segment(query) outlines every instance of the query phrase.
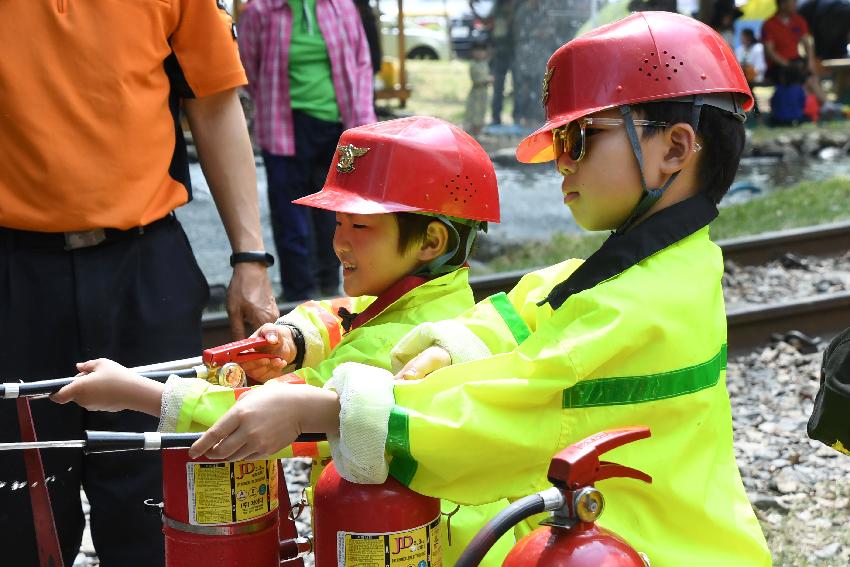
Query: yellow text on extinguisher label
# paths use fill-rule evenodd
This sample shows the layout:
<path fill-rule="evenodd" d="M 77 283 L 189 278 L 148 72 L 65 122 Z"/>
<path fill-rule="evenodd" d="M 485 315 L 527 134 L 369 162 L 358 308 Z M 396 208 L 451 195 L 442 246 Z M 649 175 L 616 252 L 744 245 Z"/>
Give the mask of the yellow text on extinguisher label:
<path fill-rule="evenodd" d="M 278 508 L 277 492 L 278 488 L 277 465 L 276 460 L 258 460 L 254 461 L 220 462 L 202 462 L 194 461 L 187 463 L 188 502 L 189 522 L 194 525 L 219 525 L 237 523 L 252 520 Z"/>
<path fill-rule="evenodd" d="M 442 554 L 440 536 L 440 520 L 439 516 L 430 523 L 407 530 L 387 533 L 362 533 L 337 531 L 337 554 L 339 567 L 442 567 Z"/>

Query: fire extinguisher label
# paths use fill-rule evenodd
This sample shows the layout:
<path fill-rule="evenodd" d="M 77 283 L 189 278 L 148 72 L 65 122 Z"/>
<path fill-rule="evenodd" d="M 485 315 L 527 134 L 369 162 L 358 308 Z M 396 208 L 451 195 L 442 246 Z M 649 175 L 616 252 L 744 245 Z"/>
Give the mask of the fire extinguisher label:
<path fill-rule="evenodd" d="M 339 567 L 442 567 L 442 555 L 440 535 L 440 518 L 438 515 L 432 522 L 409 530 L 385 533 L 362 533 L 337 531 L 337 554 Z"/>
<path fill-rule="evenodd" d="M 254 461 L 220 462 L 204 462 L 192 461 L 187 463 L 187 475 L 189 506 L 189 523 L 193 525 L 218 525 L 238 523 L 255 519 L 278 508 L 277 466 L 275 460 L 258 460 Z"/>

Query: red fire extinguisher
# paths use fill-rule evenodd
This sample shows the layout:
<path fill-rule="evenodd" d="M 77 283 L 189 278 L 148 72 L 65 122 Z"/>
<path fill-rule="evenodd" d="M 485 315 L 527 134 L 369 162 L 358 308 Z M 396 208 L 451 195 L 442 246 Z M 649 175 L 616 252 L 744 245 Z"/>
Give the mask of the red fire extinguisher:
<path fill-rule="evenodd" d="M 356 484 L 342 478 L 331 462 L 322 473 L 314 491 L 313 514 L 315 567 L 359 566 L 380 567 L 439 567 L 443 564 L 440 536 L 440 500 L 415 493 L 391 477 L 381 485 Z"/>
<path fill-rule="evenodd" d="M 292 522 L 285 515 L 281 517 L 280 499 L 284 499 L 283 511 L 289 510 L 287 493 L 282 469 L 276 459 L 231 462 L 219 460 L 189 458 L 187 449 L 174 449 L 162 452 L 163 472 L 163 532 L 165 536 L 166 566 L 180 567 L 198 564 L 234 567 L 280 567 L 282 560 L 296 558 L 310 552 L 310 540 L 295 538 L 294 524 L 288 534 L 283 528 Z M 244 372 L 238 363 L 268 356 L 252 349 L 268 344 L 262 337 L 254 337 L 205 350 L 202 359 L 212 382 L 233 387 L 236 399 L 248 388 L 238 388 L 244 384 Z"/>
<path fill-rule="evenodd" d="M 293 521 L 285 515 L 279 516 L 279 499 L 288 504 L 288 494 L 280 465 L 277 459 L 233 462 L 188 458 L 188 448 L 200 434 L 171 434 L 86 431 L 86 440 L 33 442 L 0 444 L 0 450 L 63 447 L 81 447 L 88 453 L 133 450 L 162 450 L 164 500 L 162 504 L 146 502 L 162 513 L 167 567 L 187 567 L 198 564 L 226 567 L 303 566 L 298 558 L 310 552 L 311 541 L 297 537 Z M 253 349 L 267 344 L 264 338 L 255 337 L 204 350 L 202 357 L 149 365 L 132 369 L 147 377 L 163 381 L 171 375 L 202 378 L 212 383 L 233 388 L 236 399 L 247 390 L 245 373 L 239 363 L 269 356 Z M 35 398 L 50 395 L 76 378 L 63 378 L 20 384 L 16 383 L 0 384 L 0 398 Z M 304 443 L 324 440 L 325 435 L 302 434 L 297 441 Z"/>
<path fill-rule="evenodd" d="M 503 567 L 600 567 L 650 567 L 648 558 L 635 550 L 616 534 L 595 524 L 604 507 L 603 495 L 593 486 L 596 481 L 617 477 L 633 478 L 650 483 L 652 478 L 639 470 L 599 460 L 600 455 L 616 447 L 651 436 L 647 427 L 632 427 L 600 432 L 574 444 L 558 453 L 550 463 L 548 478 L 554 487 L 516 501 L 490 521 L 473 539 L 456 563 L 456 567 L 476 567 L 494 543 L 506 532 L 521 521 L 533 515 L 550 510 L 554 514 L 538 528 L 517 542 L 503 563 Z"/>

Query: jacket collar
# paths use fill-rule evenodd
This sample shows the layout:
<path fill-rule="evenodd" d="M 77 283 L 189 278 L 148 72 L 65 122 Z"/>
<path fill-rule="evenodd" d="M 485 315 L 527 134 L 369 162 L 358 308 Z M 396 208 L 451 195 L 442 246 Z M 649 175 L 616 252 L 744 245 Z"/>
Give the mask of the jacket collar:
<path fill-rule="evenodd" d="M 363 325 L 378 315 L 395 302 L 407 293 L 430 280 L 420 276 L 409 275 L 402 278 L 391 286 L 380 295 L 362 312 L 353 314 L 341 308 L 338 313 L 341 318 L 345 332 L 349 332 Z"/>
<path fill-rule="evenodd" d="M 564 281 L 556 285 L 538 305 L 549 303 L 553 309 L 558 309 L 572 295 L 591 288 L 600 283 L 623 272 L 641 261 L 692 234 L 709 224 L 719 214 L 716 206 L 708 197 L 701 193 L 655 213 L 629 231 L 623 234 L 613 234 L 577 269 Z"/>

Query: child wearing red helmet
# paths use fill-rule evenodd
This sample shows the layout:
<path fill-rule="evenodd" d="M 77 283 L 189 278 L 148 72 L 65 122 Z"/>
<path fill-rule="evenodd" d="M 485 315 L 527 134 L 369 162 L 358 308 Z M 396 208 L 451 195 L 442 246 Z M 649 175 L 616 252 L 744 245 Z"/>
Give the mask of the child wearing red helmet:
<path fill-rule="evenodd" d="M 474 305 L 466 263 L 478 230 L 485 230 L 488 222 L 499 222 L 499 203 L 495 172 L 487 154 L 474 139 L 456 126 L 431 117 L 412 117 L 356 127 L 343 132 L 323 190 L 293 202 L 337 212 L 337 227 L 332 245 L 343 266 L 345 297 L 326 301 L 308 301 L 273 324 L 264 325 L 253 334 L 264 336 L 272 345 L 257 350 L 277 356 L 242 364 L 248 375 L 256 381 L 267 383 L 239 399 L 263 403 L 273 414 L 276 396 L 283 388 L 322 387 L 340 363 L 356 361 L 391 369 L 390 349 L 408 331 L 421 322 L 454 318 Z M 82 363 L 78 369 L 91 375 L 53 396 L 59 403 L 74 401 L 91 409 L 135 409 L 161 416 L 161 431 L 207 428 L 237 402 L 232 390 L 202 381 L 173 377 L 164 385 L 134 375 L 114 362 L 101 360 Z M 442 508 L 452 515 L 451 538 L 442 538 L 448 553 L 458 554 L 478 529 L 507 503 L 460 507 L 447 501 Z M 306 456 L 314 458 L 314 483 L 330 454 L 326 443 L 305 443 L 275 455 L 279 457 Z M 508 541 L 492 555 L 501 559 L 509 548 Z"/>

